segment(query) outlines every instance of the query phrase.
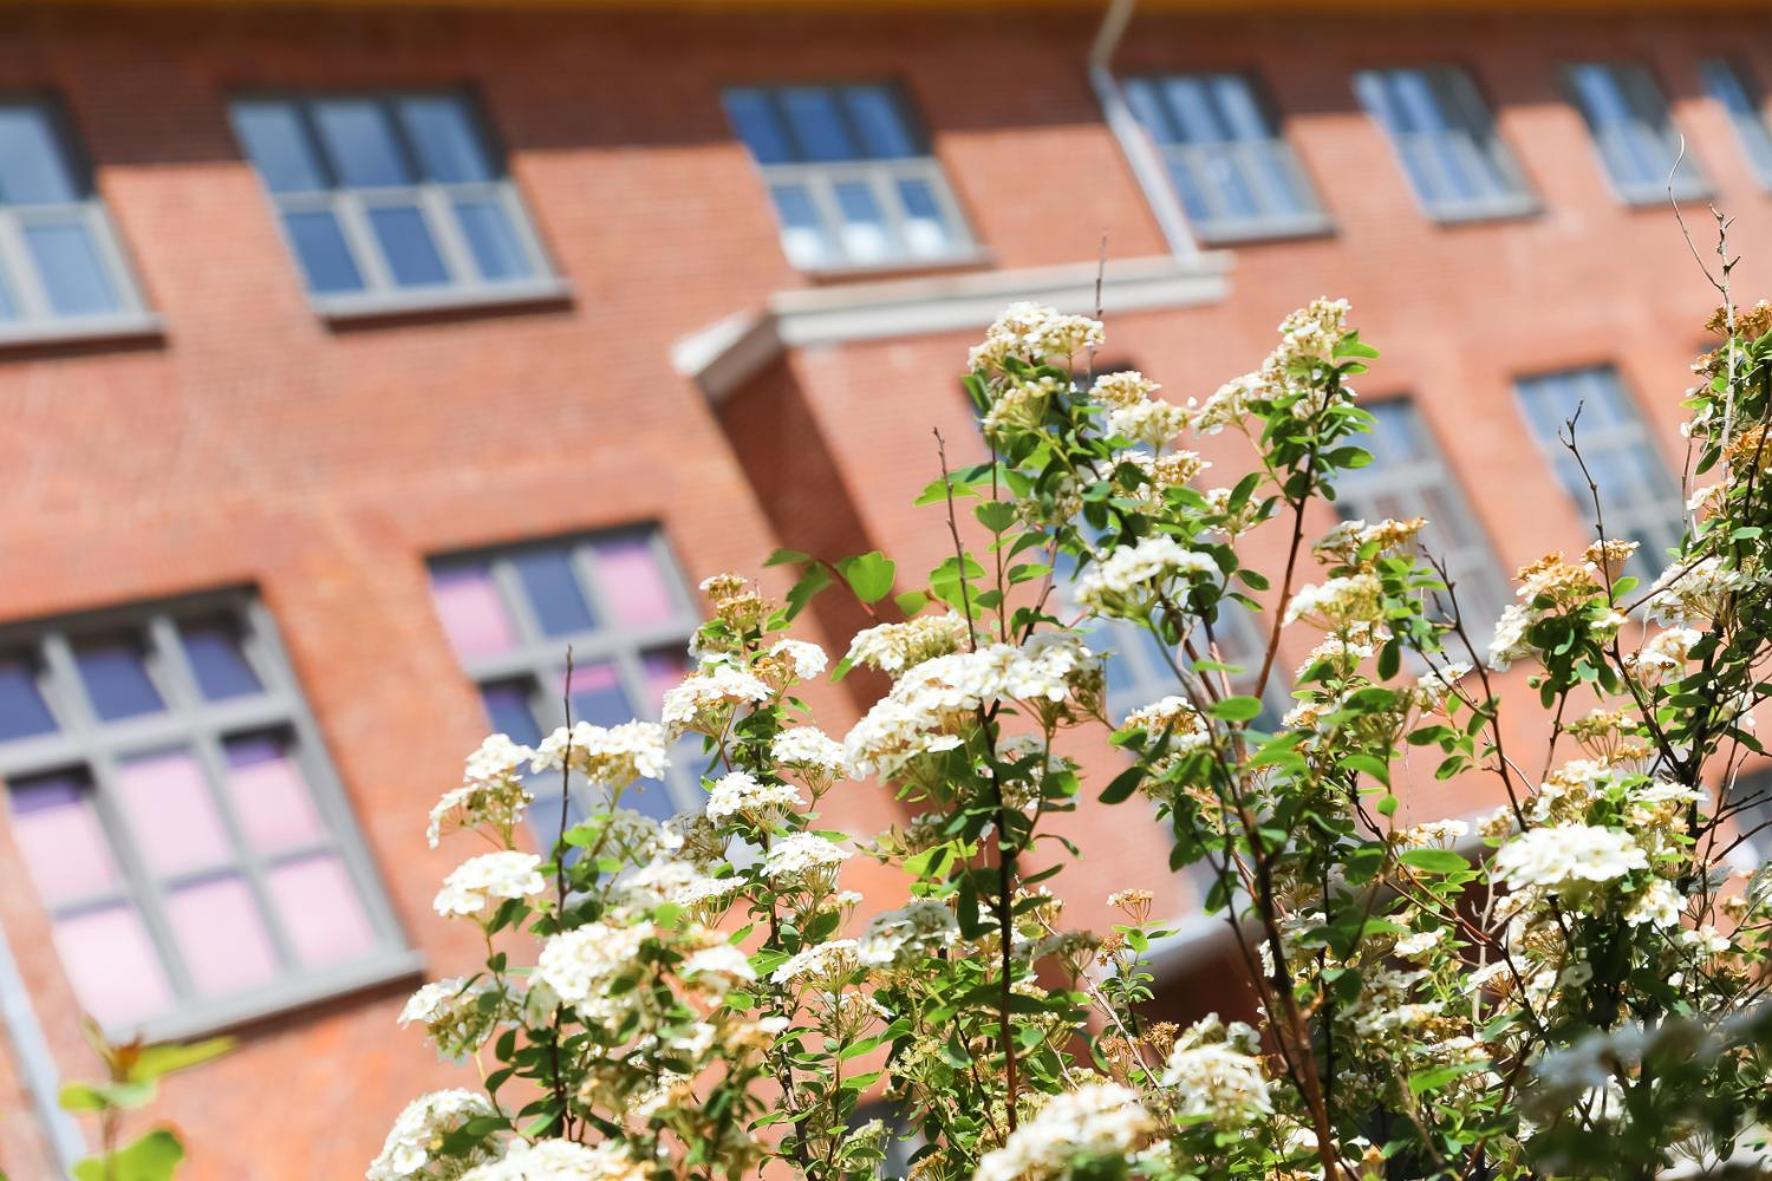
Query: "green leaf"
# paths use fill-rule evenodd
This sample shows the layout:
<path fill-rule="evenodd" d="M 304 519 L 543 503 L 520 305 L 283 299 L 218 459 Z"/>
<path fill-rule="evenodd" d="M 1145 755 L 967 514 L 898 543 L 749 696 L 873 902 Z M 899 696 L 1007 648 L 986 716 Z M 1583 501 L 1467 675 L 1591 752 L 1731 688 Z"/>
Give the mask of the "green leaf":
<path fill-rule="evenodd" d="M 1454 1065 L 1416 1073 L 1409 1077 L 1409 1087 L 1412 1094 L 1419 1095 L 1427 1091 L 1436 1090 L 1463 1075 L 1487 1068 L 1491 1065 L 1487 1060 L 1472 1062 L 1465 1062 Z"/>
<path fill-rule="evenodd" d="M 220 1037 L 192 1043 L 155 1045 L 144 1048 L 129 1071 L 131 1081 L 148 1081 L 213 1060 L 231 1051 L 235 1046 L 234 1038 Z"/>
<path fill-rule="evenodd" d="M 772 552 L 763 564 L 767 567 L 788 564 L 802 564 L 812 561 L 811 556 L 803 552 L 782 548 L 778 548 Z"/>
<path fill-rule="evenodd" d="M 856 595 L 865 603 L 875 602 L 889 594 L 892 588 L 896 567 L 895 563 L 877 550 L 869 553 L 850 558 L 841 563 L 842 573 Z"/>
<path fill-rule="evenodd" d="M 1014 524 L 1017 518 L 1017 512 L 1012 502 L 1004 501 L 988 501 L 975 506 L 974 513 L 978 520 L 993 534 L 1000 534 Z"/>
<path fill-rule="evenodd" d="M 1133 766 L 1123 771 L 1115 777 L 1103 791 L 1100 797 L 1101 802 L 1105 804 L 1118 804 L 1131 796 L 1138 786 L 1144 774 L 1143 767 Z"/>
<path fill-rule="evenodd" d="M 1212 704 L 1209 710 L 1214 716 L 1226 721 L 1237 722 L 1249 721 L 1259 716 L 1263 707 L 1259 699 L 1247 696 L 1231 696 Z"/>
<path fill-rule="evenodd" d="M 1400 861 L 1404 864 L 1427 873 L 1447 874 L 1469 869 L 1469 863 L 1460 853 L 1443 849 L 1424 848 L 1407 850 L 1400 855 Z"/>
<path fill-rule="evenodd" d="M 929 597 L 925 592 L 918 590 L 911 590 L 899 594 L 894 597 L 894 601 L 899 610 L 906 616 L 913 616 L 920 612 L 929 602 Z"/>
<path fill-rule="evenodd" d="M 71 1083 L 64 1086 L 59 1098 L 62 1107 L 69 1112 L 96 1112 L 110 1109 L 131 1110 L 144 1106 L 154 1098 L 157 1089 L 151 1081 L 133 1081 L 117 1083 L 95 1084 Z"/>
<path fill-rule="evenodd" d="M 808 567 L 801 577 L 786 595 L 787 608 L 785 620 L 790 621 L 808 605 L 812 598 L 829 586 L 832 580 L 828 571 L 823 565 L 813 565 Z"/>
<path fill-rule="evenodd" d="M 76 1181 L 170 1181 L 177 1166 L 184 1156 L 184 1150 L 175 1135 L 166 1129 L 154 1129 L 107 1159 L 93 1157 L 78 1162 L 73 1170 Z"/>
<path fill-rule="evenodd" d="M 1399 806 L 1399 800 L 1395 795 L 1387 794 L 1378 801 L 1376 808 L 1381 815 L 1389 817 L 1395 814 Z"/>

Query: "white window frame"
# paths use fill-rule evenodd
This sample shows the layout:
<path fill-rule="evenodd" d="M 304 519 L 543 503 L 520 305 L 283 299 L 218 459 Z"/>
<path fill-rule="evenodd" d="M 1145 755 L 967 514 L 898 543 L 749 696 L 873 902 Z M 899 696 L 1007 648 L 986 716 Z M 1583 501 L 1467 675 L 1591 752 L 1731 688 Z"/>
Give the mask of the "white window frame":
<path fill-rule="evenodd" d="M 923 155 L 898 158 L 863 158 L 841 161 L 798 161 L 766 164 L 757 160 L 748 143 L 744 145 L 760 177 L 781 231 L 783 254 L 800 271 L 817 275 L 901 270 L 976 262 L 984 257 L 938 159 L 927 148 L 927 131 L 917 123 L 907 96 L 898 87 L 888 85 L 899 115 L 912 135 L 923 139 Z M 837 194 L 838 186 L 855 182 L 868 187 L 885 219 L 890 251 L 876 259 L 857 258 L 843 243 L 844 220 Z M 816 211 L 826 262 L 795 258 L 786 246 L 786 224 L 782 224 L 774 192 L 779 185 L 803 188 Z M 934 199 L 950 248 L 936 253 L 916 253 L 904 229 L 907 219 L 896 187 L 902 180 L 925 185 Z M 840 90 L 844 82 L 747 84 L 730 88 L 756 91 L 773 97 L 783 90 L 797 88 Z"/>
<path fill-rule="evenodd" d="M 249 92 L 233 95 L 229 106 L 248 103 L 285 104 L 294 110 L 318 169 L 331 172 L 312 112 L 315 104 L 330 101 L 366 101 L 382 109 L 409 174 L 419 176 L 423 169 L 394 106 L 400 99 L 443 98 L 462 103 L 479 138 L 479 148 L 500 174 L 493 180 L 464 182 L 416 181 L 409 185 L 347 186 L 328 175 L 329 188 L 307 191 L 275 191 L 260 177 L 261 186 L 276 212 L 278 228 L 312 307 L 326 318 L 346 319 L 560 299 L 571 290 L 558 276 L 479 103 L 463 91 L 394 89 L 369 91 Z M 369 219 L 371 211 L 380 206 L 417 206 L 449 277 L 443 283 L 403 288 L 396 281 Z M 362 291 L 320 293 L 307 287 L 305 264 L 286 226 L 286 214 L 323 211 L 333 215 L 363 284 Z M 453 206 L 457 199 L 491 199 L 502 206 L 532 273 L 513 280 L 484 280 Z"/>
<path fill-rule="evenodd" d="M 1375 123 L 1383 130 L 1420 210 L 1433 220 L 1448 222 L 1514 217 L 1536 212 L 1539 206 L 1514 155 L 1499 135 L 1490 110 L 1467 69 L 1445 64 L 1374 68 L 1358 72 L 1354 82 L 1356 94 Z M 1438 132 L 1402 131 L 1388 125 L 1383 108 L 1377 108 L 1368 89 L 1403 74 L 1420 74 L 1443 119 L 1455 127 Z M 1472 198 L 1450 194 L 1453 186 L 1440 154 L 1448 151 L 1462 157 L 1466 167 L 1490 180 L 1498 180 L 1503 191 Z M 1440 192 L 1424 191 L 1409 160 L 1431 160 L 1440 176 Z"/>
<path fill-rule="evenodd" d="M 1669 186 L 1668 173 L 1680 159 L 1679 169 L 1672 178 L 1672 193 L 1677 199 L 1694 200 L 1710 196 L 1714 189 L 1696 160 L 1688 140 L 1682 158 L 1681 136 L 1664 93 L 1647 66 L 1635 61 L 1614 59 L 1568 63 L 1562 71 L 1569 98 L 1587 127 L 1601 169 L 1618 200 L 1629 205 L 1658 205 L 1667 199 Z M 1630 116 L 1623 125 L 1598 126 L 1582 99 L 1575 74 L 1582 69 L 1601 69 L 1630 110 Z M 1605 145 L 1622 145 L 1626 137 L 1654 147 L 1667 166 L 1658 176 L 1642 181 L 1622 179 L 1613 170 Z"/>
<path fill-rule="evenodd" d="M 553 683 L 562 675 L 569 645 L 576 670 L 603 663 L 615 666 L 621 690 L 640 720 L 655 720 L 643 664 L 647 653 L 663 650 L 685 651 L 701 623 L 688 587 L 662 528 L 644 525 L 458 551 L 432 557 L 427 566 L 434 573 L 458 566 L 486 566 L 516 636 L 516 644 L 503 653 L 457 658 L 478 693 L 489 687 L 523 683 L 530 712 L 543 736 L 565 723 L 565 706 Z M 639 627 L 620 624 L 600 591 L 595 544 L 625 537 L 644 537 L 671 589 L 675 613 L 669 621 Z M 595 620 L 611 621 L 606 627 L 551 637 L 540 626 L 514 559 L 527 552 L 567 552 L 580 594 Z M 706 803 L 696 767 L 686 766 L 676 757 L 662 780 L 678 810 L 698 809 Z M 560 776 L 535 776 L 530 786 L 537 799 L 529 815 L 536 833 L 551 832 L 559 808 Z M 583 819 L 582 804 L 573 809 L 575 819 Z"/>
<path fill-rule="evenodd" d="M 1653 578 L 1666 564 L 1665 551 L 1679 543 L 1685 530 L 1685 506 L 1678 486 L 1634 396 L 1620 373 L 1612 365 L 1593 365 L 1517 376 L 1515 382 L 1516 401 L 1532 435 L 1589 532 L 1594 524 L 1592 495 L 1575 459 L 1554 434 L 1546 438 L 1526 404 L 1548 381 L 1607 382 L 1630 413 L 1631 422 L 1599 427 L 1586 417 L 1578 424 L 1575 440 L 1591 470 L 1596 456 L 1614 451 L 1630 454 L 1648 454 L 1655 462 L 1654 471 L 1638 472 L 1631 490 L 1649 490 L 1652 495 L 1634 498 L 1626 504 L 1607 501 L 1608 489 L 1601 485 L 1608 539 L 1624 539 L 1639 530 L 1666 543 L 1657 547 L 1643 546 L 1632 561 L 1630 573 L 1646 581 Z"/>
<path fill-rule="evenodd" d="M 1260 86 L 1251 75 L 1234 71 L 1176 71 L 1128 76 L 1120 84 L 1134 113 L 1140 105 L 1132 101 L 1141 86 L 1158 93 L 1166 81 L 1181 79 L 1233 79 L 1243 86 L 1261 115 L 1268 138 L 1261 140 L 1232 140 L 1202 144 L 1166 141 L 1140 116 L 1137 123 L 1169 170 L 1166 179 L 1194 230 L 1204 242 L 1219 243 L 1316 235 L 1329 231 L 1333 225 L 1309 176 Z M 1252 217 L 1222 212 L 1222 188 L 1212 175 L 1225 169 L 1235 169 L 1245 187 L 1266 209 Z M 1271 182 L 1265 169 L 1271 165 L 1287 172 L 1305 204 L 1294 209 Z M 1192 186 L 1211 207 L 1203 218 L 1188 210 L 1175 174 L 1178 170 L 1190 175 Z"/>
<path fill-rule="evenodd" d="M 0 650 L 20 653 L 38 668 L 38 690 L 61 727 L 54 733 L 0 743 L 0 777 L 8 781 L 78 769 L 92 787 L 94 808 L 119 874 L 117 884 L 77 899 L 44 906 L 51 918 L 125 901 L 134 908 L 166 972 L 174 1007 L 163 1013 L 106 1033 L 120 1039 L 140 1035 L 151 1041 L 184 1038 L 224 1029 L 416 974 L 423 963 L 407 944 L 267 609 L 251 591 L 226 591 L 0 629 Z M 122 806 L 116 772 L 124 757 L 186 746 L 198 760 L 231 847 L 231 861 L 187 873 L 157 876 L 147 867 Z M 219 873 L 238 872 L 247 883 L 280 965 L 280 975 L 265 985 L 224 996 L 202 997 L 192 981 L 163 908 L 166 895 L 180 885 Z M 357 962 L 303 971 L 267 893 L 264 876 L 272 865 L 322 853 L 338 855 L 377 938 L 374 950 Z M 319 841 L 265 855 L 250 848 L 226 791 L 222 738 L 271 731 L 292 734 L 293 753 L 328 835 Z M 74 652 L 81 638 L 121 634 L 145 639 L 144 664 L 165 707 L 155 714 L 103 722 L 92 713 Z M 262 685 L 262 693 L 220 701 L 203 697 L 180 637 L 179 622 L 219 618 L 240 627 L 243 654 Z"/>
<path fill-rule="evenodd" d="M 0 345 L 153 334 L 160 329 L 160 320 L 148 310 L 113 221 L 95 186 L 92 166 L 59 103 L 46 97 L 0 95 L 0 105 L 34 110 L 43 119 L 51 139 L 83 197 L 68 203 L 10 204 L 0 200 L 0 282 L 16 304 L 17 319 L 0 320 Z M 61 314 L 52 307 L 42 275 L 26 241 L 26 229 L 33 223 L 79 223 L 97 252 L 100 264 L 120 306 L 110 311 L 88 314 Z"/>
<path fill-rule="evenodd" d="M 1361 519 L 1370 524 L 1386 518 L 1405 520 L 1421 516 L 1430 522 L 1419 539 L 1424 549 L 1443 565 L 1459 596 L 1461 621 L 1476 647 L 1483 647 L 1509 599 L 1508 588 L 1499 575 L 1492 542 L 1473 512 L 1468 498 L 1447 462 L 1427 420 L 1412 398 L 1399 397 L 1377 404 L 1410 418 L 1412 434 L 1421 442 L 1421 453 L 1405 458 L 1381 456 L 1368 444 L 1375 458 L 1369 466 L 1345 471 L 1337 482 L 1335 508 L 1343 520 Z M 1434 508 L 1425 493 L 1429 488 L 1441 491 L 1446 513 Z"/>

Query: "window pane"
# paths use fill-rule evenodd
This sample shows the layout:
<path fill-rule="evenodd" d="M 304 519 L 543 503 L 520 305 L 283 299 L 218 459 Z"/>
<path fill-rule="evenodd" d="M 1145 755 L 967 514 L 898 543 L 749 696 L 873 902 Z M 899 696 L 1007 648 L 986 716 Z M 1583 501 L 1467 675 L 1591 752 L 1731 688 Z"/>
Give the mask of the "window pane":
<path fill-rule="evenodd" d="M 84 773 L 72 771 L 16 780 L 9 785 L 13 833 L 42 901 L 52 907 L 84 898 L 115 885 L 117 870 L 94 804 L 90 783 Z"/>
<path fill-rule="evenodd" d="M 905 179 L 898 182 L 896 188 L 901 203 L 903 219 L 902 226 L 904 236 L 911 253 L 921 256 L 938 256 L 952 251 L 955 245 L 951 239 L 936 196 L 929 184 L 923 180 Z"/>
<path fill-rule="evenodd" d="M 780 221 L 783 250 L 790 261 L 800 267 L 813 267 L 829 262 L 832 256 L 821 219 L 809 191 L 801 185 L 776 185 L 771 187 L 771 196 Z"/>
<path fill-rule="evenodd" d="M 73 316 L 100 314 L 117 310 L 121 305 L 114 285 L 96 243 L 82 221 L 26 223 L 23 230 L 28 248 L 36 265 L 52 310 L 58 315 Z"/>
<path fill-rule="evenodd" d="M 538 626 L 547 636 L 564 636 L 593 630 L 596 624 L 580 588 L 569 549 L 548 549 L 522 552 L 513 555 L 511 560 L 519 575 Z"/>
<path fill-rule="evenodd" d="M 1271 138 L 1272 132 L 1257 102 L 1247 79 L 1236 75 L 1218 75 L 1211 78 L 1210 89 L 1217 108 L 1232 138 L 1244 142 L 1253 142 Z"/>
<path fill-rule="evenodd" d="M 6 321 L 18 319 L 19 315 L 16 299 L 12 293 L 11 282 L 8 277 L 4 266 L 0 264 L 0 321 Z"/>
<path fill-rule="evenodd" d="M 237 874 L 229 874 L 171 891 L 166 900 L 166 914 L 185 965 L 197 990 L 208 995 L 227 995 L 264 983 L 275 977 L 279 966 L 267 929 L 246 881 Z"/>
<path fill-rule="evenodd" d="M 862 141 L 863 150 L 869 158 L 882 159 L 912 158 L 921 154 L 892 91 L 884 86 L 845 87 L 844 98 L 848 113 Z"/>
<path fill-rule="evenodd" d="M 1178 77 L 1165 80 L 1163 93 L 1183 142 L 1199 145 L 1225 142 L 1228 137 L 1211 106 L 1202 78 Z"/>
<path fill-rule="evenodd" d="M 647 706 L 654 716 L 660 708 L 665 693 L 683 681 L 691 672 L 691 666 L 685 652 L 674 648 L 647 652 L 643 657 L 643 666 L 646 679 L 648 697 Z"/>
<path fill-rule="evenodd" d="M 266 885 L 282 927 L 298 960 L 307 968 L 318 968 L 355 961 L 373 950 L 377 940 L 370 918 L 342 860 L 331 853 L 297 859 L 276 867 L 267 874 Z"/>
<path fill-rule="evenodd" d="M 80 647 L 75 652 L 75 659 L 95 714 L 102 721 L 114 721 L 161 711 L 164 705 L 144 664 L 141 651 L 132 643 L 118 642 Z"/>
<path fill-rule="evenodd" d="M 39 690 L 35 665 L 24 657 L 0 658 L 0 741 L 9 741 L 53 732 L 58 728 Z"/>
<path fill-rule="evenodd" d="M 161 961 L 142 922 L 133 908 L 120 904 L 56 919 L 52 938 L 81 1008 L 103 1026 L 116 1029 L 158 1014 L 171 1006 L 172 994 Z"/>
<path fill-rule="evenodd" d="M 575 667 L 570 685 L 570 694 L 574 721 L 582 720 L 594 725 L 611 727 L 635 720 L 636 711 L 621 686 L 618 671 L 612 663 Z"/>
<path fill-rule="evenodd" d="M 405 186 L 413 180 L 393 133 L 386 111 L 381 104 L 368 100 L 331 100 L 313 104 L 312 110 L 318 132 L 339 182 L 350 187 Z"/>
<path fill-rule="evenodd" d="M 457 98 L 439 96 L 404 99 L 398 104 L 405 127 L 427 179 L 444 183 L 476 182 L 493 179 L 495 174 L 482 146 L 478 130 L 465 102 Z"/>
<path fill-rule="evenodd" d="M 227 790 L 232 807 L 248 846 L 264 854 L 321 843 L 327 835 L 301 768 L 287 737 L 275 733 L 233 737 L 223 743 L 228 770 Z"/>
<path fill-rule="evenodd" d="M 531 686 L 526 682 L 511 681 L 489 684 L 481 687 L 481 697 L 493 730 L 503 733 L 519 745 L 538 746 L 543 736 L 531 706 Z"/>
<path fill-rule="evenodd" d="M 614 613 L 617 622 L 630 625 L 664 624 L 680 614 L 672 586 L 673 580 L 661 566 L 649 536 L 632 535 L 601 540 L 594 543 L 598 584 L 602 599 Z"/>
<path fill-rule="evenodd" d="M 369 219 L 396 284 L 400 286 L 438 285 L 448 282 L 449 275 L 421 211 L 415 205 L 373 206 L 368 212 Z"/>
<path fill-rule="evenodd" d="M 459 656 L 465 659 L 506 652 L 515 645 L 514 631 L 488 567 L 483 564 L 444 566 L 431 571 L 431 594 L 445 630 Z"/>
<path fill-rule="evenodd" d="M 1772 184 L 1772 128 L 1768 127 L 1761 105 L 1759 91 L 1750 85 L 1742 73 L 1726 61 L 1713 60 L 1702 63 L 1702 72 L 1707 92 L 1728 111 L 1749 161 L 1764 183 Z"/>
<path fill-rule="evenodd" d="M 201 693 L 207 700 L 216 701 L 257 694 L 262 691 L 262 684 L 246 658 L 238 630 L 226 621 L 181 624 L 180 630 L 183 648 Z"/>
<path fill-rule="evenodd" d="M 189 751 L 179 750 L 127 759 L 118 765 L 117 792 L 134 846 L 150 872 L 160 877 L 210 868 L 232 860 L 232 848 L 201 767 Z"/>
<path fill-rule="evenodd" d="M 863 182 L 847 182 L 835 185 L 835 197 L 844 222 L 840 232 L 845 252 L 851 261 L 864 262 L 876 261 L 892 254 L 892 242 L 884 216 L 871 185 Z"/>
<path fill-rule="evenodd" d="M 76 180 L 59 143 L 48 110 L 38 104 L 11 104 L 0 106 L 0 203 L 11 205 L 64 204 L 80 200 L 84 194 Z"/>
<path fill-rule="evenodd" d="M 363 280 L 334 215 L 328 211 L 295 211 L 283 213 L 283 221 L 303 270 L 308 288 L 319 295 L 363 290 Z"/>
<path fill-rule="evenodd" d="M 778 92 L 780 102 L 800 151 L 800 159 L 807 161 L 838 161 L 858 158 L 858 151 L 843 123 L 833 92 L 827 88 L 791 87 Z"/>
<path fill-rule="evenodd" d="M 725 109 L 737 132 L 758 164 L 766 165 L 790 162 L 795 159 L 795 152 L 767 92 L 757 89 L 743 88 L 727 90 L 723 96 Z"/>
<path fill-rule="evenodd" d="M 500 199 L 489 198 L 457 199 L 454 204 L 456 214 L 482 277 L 490 282 L 524 278 L 533 272 L 522 240 Z"/>
<path fill-rule="evenodd" d="M 269 189 L 276 192 L 318 191 L 329 187 L 296 106 L 284 102 L 251 101 L 234 103 L 231 112 L 233 125 L 252 163 Z"/>

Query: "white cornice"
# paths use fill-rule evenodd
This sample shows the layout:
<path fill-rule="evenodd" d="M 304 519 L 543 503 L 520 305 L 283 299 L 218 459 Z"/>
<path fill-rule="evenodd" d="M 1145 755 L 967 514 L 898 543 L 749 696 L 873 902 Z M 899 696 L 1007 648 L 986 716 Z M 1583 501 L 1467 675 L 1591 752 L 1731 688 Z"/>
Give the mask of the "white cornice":
<path fill-rule="evenodd" d="M 1038 301 L 1069 313 L 1090 313 L 1097 307 L 1097 262 L 1046 267 L 987 271 L 875 281 L 782 291 L 769 298 L 762 310 L 737 313 L 676 341 L 671 358 L 678 372 L 695 381 L 710 399 L 720 401 L 791 348 L 967 330 L 988 326 L 1007 304 L 1020 300 Z M 1105 314 L 1192 306 L 1222 299 L 1228 290 L 1229 255 L 1220 253 L 1181 258 L 1168 255 L 1109 262 L 1103 271 L 1100 304 Z"/>

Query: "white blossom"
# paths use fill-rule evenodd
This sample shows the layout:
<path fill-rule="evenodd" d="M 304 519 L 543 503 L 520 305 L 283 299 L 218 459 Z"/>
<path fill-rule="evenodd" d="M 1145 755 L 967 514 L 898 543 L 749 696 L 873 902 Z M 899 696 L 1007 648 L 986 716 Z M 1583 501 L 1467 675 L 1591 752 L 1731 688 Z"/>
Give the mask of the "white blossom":
<path fill-rule="evenodd" d="M 771 755 L 777 763 L 790 768 L 827 777 L 838 777 L 847 773 L 847 762 L 842 745 L 816 727 L 803 726 L 781 731 L 772 742 Z"/>
<path fill-rule="evenodd" d="M 894 675 L 932 658 L 957 652 L 968 644 L 970 629 L 964 617 L 956 614 L 938 614 L 917 617 L 901 623 L 880 624 L 857 633 L 852 639 L 847 658 L 852 664 L 870 667 Z"/>
<path fill-rule="evenodd" d="M 723 663 L 706 667 L 665 693 L 661 711 L 661 719 L 666 729 L 674 734 L 695 730 L 719 733 L 735 707 L 767 701 L 773 694 L 769 686 L 752 674 Z"/>
<path fill-rule="evenodd" d="M 1587 825 L 1540 826 L 1511 839 L 1499 849 L 1493 861 L 1497 874 L 1513 889 L 1539 888 L 1555 892 L 1582 882 L 1601 884 L 1648 866 L 1646 855 L 1629 834 L 1621 830 Z"/>
<path fill-rule="evenodd" d="M 475 1118 L 492 1114 L 492 1108 L 484 1096 L 461 1089 L 450 1089 L 425 1094 L 410 1102 L 396 1119 L 379 1154 L 365 1172 L 366 1181 L 414 1181 L 420 1179 L 443 1181 L 460 1177 L 464 1168 L 486 1158 L 486 1150 L 475 1150 L 465 1162 L 435 1157 L 445 1136 Z"/>
<path fill-rule="evenodd" d="M 779 886 L 790 887 L 807 884 L 829 886 L 836 869 L 852 855 L 836 843 L 814 833 L 798 832 L 787 835 L 774 843 L 764 857 L 763 868 L 765 875 Z"/>
<path fill-rule="evenodd" d="M 516 743 L 504 734 L 493 734 L 467 758 L 462 785 L 444 794 L 431 811 L 426 835 L 429 846 L 436 849 L 445 830 L 467 829 L 488 823 L 507 830 L 520 820 L 532 797 L 523 784 L 523 766 L 535 756 L 529 747 Z"/>
<path fill-rule="evenodd" d="M 1118 547 L 1085 570 L 1076 580 L 1075 595 L 1079 604 L 1105 614 L 1135 614 L 1150 607 L 1157 595 L 1171 591 L 1174 578 L 1192 575 L 1216 575 L 1219 571 L 1216 563 L 1208 554 L 1187 550 L 1172 536 L 1161 534 L 1140 539 L 1135 545 Z"/>
<path fill-rule="evenodd" d="M 539 870 L 541 859 L 536 855 L 515 851 L 503 851 L 472 857 L 448 875 L 434 901 L 435 912 L 445 917 L 479 915 L 497 900 L 522 898 L 537 895 L 546 887 Z"/>
<path fill-rule="evenodd" d="M 974 1173 L 974 1181 L 1038 1181 L 1065 1176 L 1079 1159 L 1125 1155 L 1156 1129 L 1156 1122 L 1140 1101 L 1137 1092 L 1115 1082 L 1085 1083 L 1053 1097 L 1009 1135 L 1002 1147 L 985 1154 Z"/>
<path fill-rule="evenodd" d="M 597 921 L 548 938 L 540 953 L 536 973 L 568 1005 L 581 1006 L 599 997 L 610 982 L 636 964 L 639 952 L 657 934 L 650 921 L 627 926 L 617 926 Z"/>
<path fill-rule="evenodd" d="M 480 1165 L 462 1176 L 461 1181 L 645 1181 L 650 1172 L 630 1158 L 620 1144 L 606 1142 L 590 1147 L 570 1141 L 556 1139 L 527 1144 L 517 1141 L 501 1159 Z"/>
<path fill-rule="evenodd" d="M 659 779 L 668 765 L 668 737 L 664 728 L 656 723 L 637 721 L 610 727 L 596 726 L 580 720 L 570 728 L 560 727 L 542 741 L 534 756 L 531 769 L 537 773 L 560 770 L 565 764 L 594 784 L 613 789 L 623 788 L 638 779 Z"/>
<path fill-rule="evenodd" d="M 1236 1126 L 1272 1111 L 1267 1082 L 1259 1061 L 1259 1040 L 1254 1030 L 1241 1022 L 1224 1023 L 1214 1014 L 1197 1022 L 1178 1037 L 1161 1077 L 1162 1084 L 1176 1092 L 1181 1116 L 1208 1117 L 1221 1125 Z"/>
<path fill-rule="evenodd" d="M 742 817 L 759 826 L 768 826 L 781 820 L 803 804 L 799 789 L 791 784 L 761 782 L 746 771 L 733 771 L 719 778 L 711 788 L 706 808 L 709 819 L 718 824 L 726 824 L 736 818 Z"/>
<path fill-rule="evenodd" d="M 822 675 L 828 666 L 828 657 L 822 648 L 814 643 L 796 639 L 781 639 L 771 646 L 768 651 L 770 656 L 784 656 L 792 667 L 796 678 L 803 681 L 813 680 Z"/>

